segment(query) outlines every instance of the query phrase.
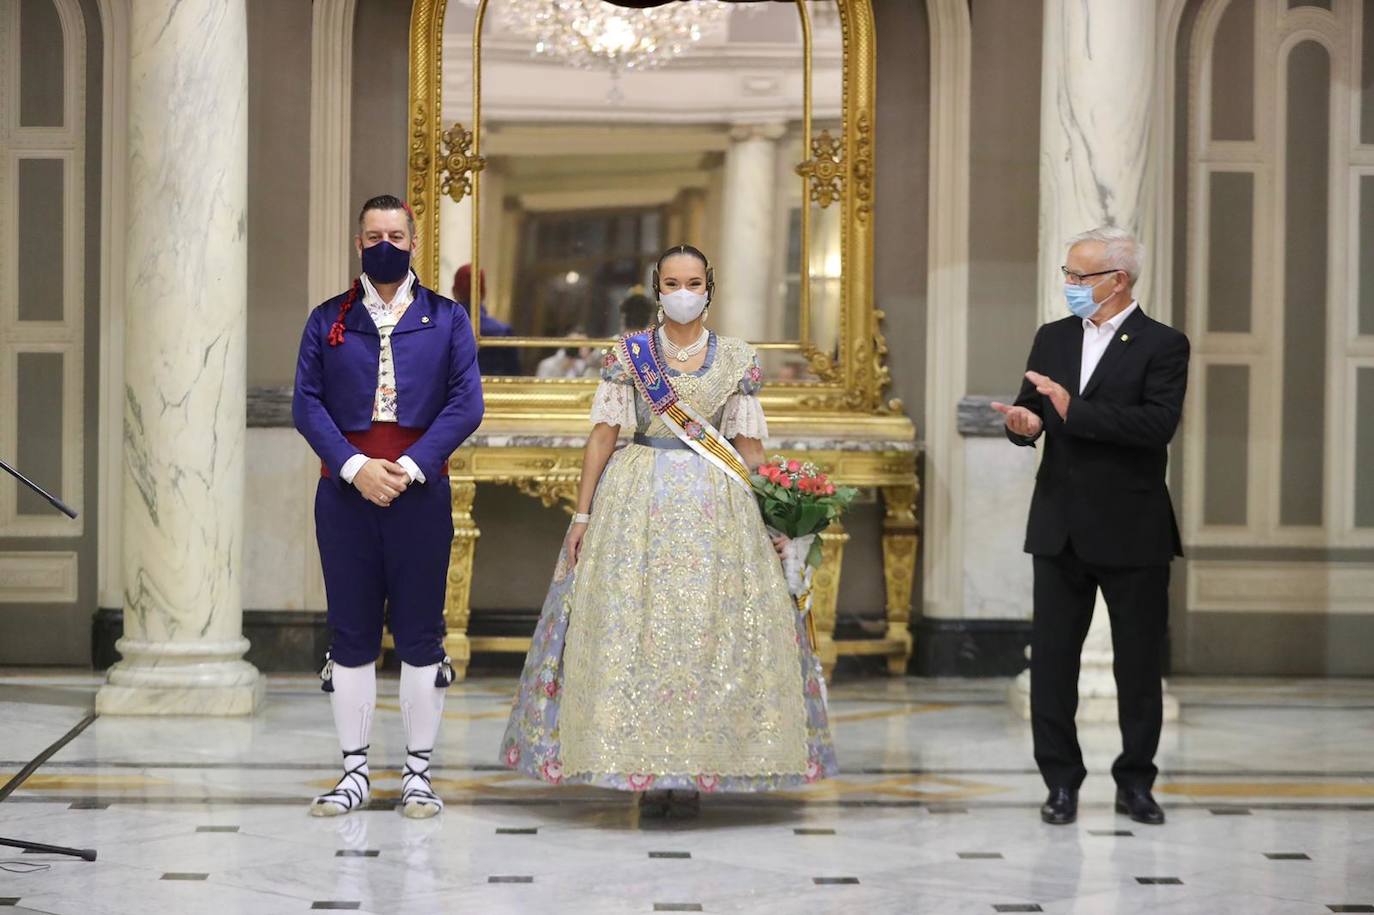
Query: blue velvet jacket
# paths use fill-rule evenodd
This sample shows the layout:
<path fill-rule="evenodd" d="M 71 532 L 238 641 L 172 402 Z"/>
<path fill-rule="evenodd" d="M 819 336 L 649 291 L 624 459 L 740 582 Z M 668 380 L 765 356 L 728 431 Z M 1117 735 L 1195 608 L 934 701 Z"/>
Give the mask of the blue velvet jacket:
<path fill-rule="evenodd" d="M 441 478 L 445 461 L 480 426 L 484 407 L 477 350 L 467 313 L 453 301 L 415 283 L 415 298 L 392 332 L 391 343 L 396 373 L 398 425 L 427 431 L 405 453 L 415 461 L 428 481 Z M 329 334 L 346 294 L 340 294 L 314 309 L 307 320 L 300 346 L 293 400 L 293 422 L 339 483 L 342 464 L 359 451 L 343 435 L 371 427 L 380 353 L 380 335 L 360 297 L 344 318 L 344 341 L 338 346 L 329 345 Z"/>

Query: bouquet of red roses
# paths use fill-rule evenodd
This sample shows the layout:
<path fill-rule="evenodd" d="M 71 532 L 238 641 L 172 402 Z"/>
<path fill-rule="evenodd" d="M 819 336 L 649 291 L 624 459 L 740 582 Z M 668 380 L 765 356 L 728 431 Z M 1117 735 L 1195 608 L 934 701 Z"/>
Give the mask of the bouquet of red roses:
<path fill-rule="evenodd" d="M 793 541 L 794 563 L 813 568 L 820 564 L 821 550 L 819 541 L 815 536 L 840 517 L 858 493 L 853 487 L 836 487 L 815 464 L 776 456 L 759 466 L 751 478 L 764 520 L 769 527 Z M 786 555 L 783 566 L 789 574 L 789 585 L 793 584 L 793 572 L 801 573 L 801 569 L 789 569 Z"/>

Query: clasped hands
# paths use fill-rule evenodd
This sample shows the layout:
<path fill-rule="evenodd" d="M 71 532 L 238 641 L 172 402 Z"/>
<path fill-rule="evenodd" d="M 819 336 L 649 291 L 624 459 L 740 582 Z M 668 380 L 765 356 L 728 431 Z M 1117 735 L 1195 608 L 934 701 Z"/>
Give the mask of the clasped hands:
<path fill-rule="evenodd" d="M 353 485 L 369 502 L 385 508 L 406 490 L 411 481 L 410 476 L 402 466 L 392 461 L 381 459 L 369 459 L 358 471 L 353 479 Z"/>
<path fill-rule="evenodd" d="M 1032 438 L 1038 435 L 1043 427 L 1041 417 L 1025 407 L 1008 405 L 998 402 L 992 402 L 991 407 L 1006 417 L 1006 426 L 1014 433 L 1023 437 Z M 1061 419 L 1066 419 L 1070 398 L 1068 391 L 1060 384 L 1047 376 L 1037 372 L 1029 371 L 1024 375 L 1036 388 L 1037 392 L 1049 399 L 1054 409 Z"/>

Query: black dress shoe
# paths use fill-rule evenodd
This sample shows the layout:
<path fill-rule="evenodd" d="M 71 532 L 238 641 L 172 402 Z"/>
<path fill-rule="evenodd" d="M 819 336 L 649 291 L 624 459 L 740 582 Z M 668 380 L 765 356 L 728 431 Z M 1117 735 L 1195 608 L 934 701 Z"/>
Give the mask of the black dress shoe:
<path fill-rule="evenodd" d="M 668 817 L 671 794 L 666 790 L 650 790 L 638 794 L 638 806 L 641 819 L 662 819 Z"/>
<path fill-rule="evenodd" d="M 1165 815 L 1148 788 L 1119 788 L 1116 795 L 1115 809 L 1118 814 L 1128 814 L 1133 821 L 1149 825 L 1162 825 L 1165 821 Z"/>
<path fill-rule="evenodd" d="M 1047 800 L 1041 808 L 1041 818 L 1043 822 L 1053 825 L 1067 825 L 1075 822 L 1077 810 L 1077 790 L 1068 788 L 1052 788 Z"/>
<path fill-rule="evenodd" d="M 670 790 L 666 813 L 667 817 L 673 819 L 692 819 L 698 817 L 701 811 L 701 800 L 699 792 L 690 790 Z"/>

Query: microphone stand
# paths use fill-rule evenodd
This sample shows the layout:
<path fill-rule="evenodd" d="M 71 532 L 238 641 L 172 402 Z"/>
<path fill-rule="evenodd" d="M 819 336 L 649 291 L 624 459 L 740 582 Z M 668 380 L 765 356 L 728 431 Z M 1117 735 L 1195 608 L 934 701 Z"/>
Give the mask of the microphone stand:
<path fill-rule="evenodd" d="M 47 749 L 0 788 L 0 802 L 6 798 L 80 730 L 94 719 L 93 715 L 87 717 L 84 723 L 62 740 Z M 0 837 L 0 846 L 13 847 L 32 852 L 64 855 L 81 858 L 87 861 L 95 861 L 97 853 L 94 849 L 84 849 L 27 842 Z M 72 520 L 77 517 L 77 513 L 58 498 L 43 489 L 7 463 L 0 459 L 0 468 L 7 472 Z"/>

